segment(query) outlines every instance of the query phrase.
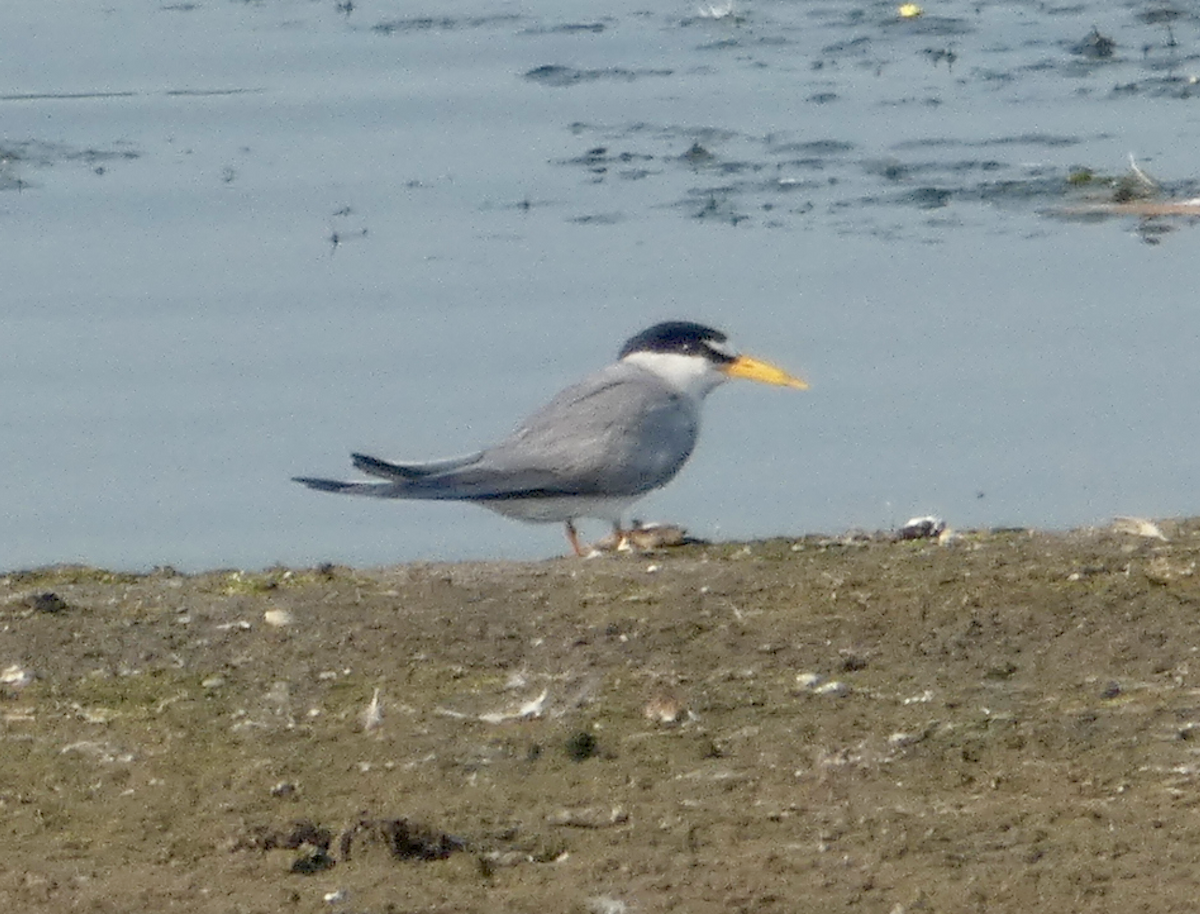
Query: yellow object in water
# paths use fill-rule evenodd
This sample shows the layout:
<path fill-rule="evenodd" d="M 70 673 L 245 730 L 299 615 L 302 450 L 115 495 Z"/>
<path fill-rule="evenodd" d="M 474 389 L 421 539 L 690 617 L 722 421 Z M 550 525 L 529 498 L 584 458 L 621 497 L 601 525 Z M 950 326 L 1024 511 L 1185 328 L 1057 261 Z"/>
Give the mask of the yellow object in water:
<path fill-rule="evenodd" d="M 919 5 L 912 3 L 907 3 L 902 5 L 898 9 L 898 13 L 901 18 L 915 18 L 921 16 L 924 11 Z"/>

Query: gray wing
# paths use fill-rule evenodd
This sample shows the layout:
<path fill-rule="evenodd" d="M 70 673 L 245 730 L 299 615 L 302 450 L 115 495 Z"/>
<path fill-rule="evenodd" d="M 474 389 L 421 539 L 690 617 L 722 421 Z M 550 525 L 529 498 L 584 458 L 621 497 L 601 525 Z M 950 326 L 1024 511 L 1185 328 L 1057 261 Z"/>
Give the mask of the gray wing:
<path fill-rule="evenodd" d="M 666 483 L 678 472 L 692 452 L 700 426 L 696 405 L 667 386 L 652 373 L 628 364 L 613 365 L 566 389 L 526 420 L 511 436 L 479 454 L 422 464 L 398 464 L 359 454 L 354 455 L 355 467 L 388 482 L 348 482 L 299 476 L 295 480 L 317 490 L 391 498 L 482 501 L 567 495 L 636 496 Z"/>
<path fill-rule="evenodd" d="M 671 480 L 692 453 L 699 430 L 699 414 L 693 402 L 675 392 L 649 371 L 627 364 L 616 364 L 567 389 L 526 420 L 510 437 L 482 453 L 479 462 L 451 473 L 458 484 L 475 490 L 474 498 L 487 498 L 570 494 L 624 496 L 640 495 Z"/>

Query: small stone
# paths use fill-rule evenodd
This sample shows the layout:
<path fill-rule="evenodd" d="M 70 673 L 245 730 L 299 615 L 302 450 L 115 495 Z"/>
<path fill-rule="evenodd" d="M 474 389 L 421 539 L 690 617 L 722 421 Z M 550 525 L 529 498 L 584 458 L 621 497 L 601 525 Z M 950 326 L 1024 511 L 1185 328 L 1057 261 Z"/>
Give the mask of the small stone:
<path fill-rule="evenodd" d="M 897 534 L 898 538 L 902 540 L 937 538 L 947 529 L 947 524 L 943 519 L 933 516 L 912 517 L 900 528 Z"/>
<path fill-rule="evenodd" d="M 547 816 L 547 823 L 553 826 L 560 826 L 593 829 L 603 828 L 625 823 L 628 819 L 628 814 L 620 807 L 592 806 L 588 807 L 564 808 Z"/>
<path fill-rule="evenodd" d="M 294 617 L 287 609 L 273 608 L 264 612 L 264 621 L 269 625 L 277 628 L 289 626 L 294 622 Z"/>
<path fill-rule="evenodd" d="M 1144 537 L 1164 541 L 1169 541 L 1160 528 L 1152 521 L 1144 518 L 1125 516 L 1115 518 L 1110 528 L 1113 532 Z"/>
<path fill-rule="evenodd" d="M 938 533 L 937 540 L 938 544 L 942 546 L 953 546 L 957 545 L 963 541 L 963 537 L 956 531 L 948 527 Z"/>
<path fill-rule="evenodd" d="M 574 761 L 581 762 L 598 754 L 598 744 L 595 736 L 587 731 L 579 731 L 567 739 L 566 750 L 569 757 Z"/>
<path fill-rule="evenodd" d="M 29 595 L 25 598 L 24 603 L 35 611 L 48 614 L 62 612 L 68 608 L 67 602 L 53 592 L 43 592 Z"/>
<path fill-rule="evenodd" d="M 381 698 L 381 690 L 375 687 L 372 698 L 362 714 L 362 727 L 364 731 L 369 731 L 375 729 L 381 725 L 383 721 L 383 704 Z"/>
<path fill-rule="evenodd" d="M 841 697 L 849 693 L 849 687 L 844 683 L 835 679 L 812 688 L 813 694 L 836 697 Z"/>
<path fill-rule="evenodd" d="M 804 689 L 811 690 L 815 688 L 823 681 L 824 677 L 817 673 L 806 672 L 796 674 L 796 681 L 799 686 Z"/>
<path fill-rule="evenodd" d="M 33 673 L 17 664 L 13 664 L 0 671 L 0 685 L 13 690 L 18 690 L 23 688 L 33 681 Z"/>
<path fill-rule="evenodd" d="M 586 899 L 586 908 L 590 914 L 625 914 L 628 910 L 628 905 L 624 901 L 606 896 L 599 896 Z"/>
<path fill-rule="evenodd" d="M 664 725 L 670 725 L 678 723 L 684 717 L 686 710 L 682 702 L 673 695 L 659 695 L 651 699 L 645 706 L 643 710 L 644 716 L 652 722 Z"/>
<path fill-rule="evenodd" d="M 319 850 L 299 858 L 293 863 L 290 869 L 292 873 L 304 875 L 312 875 L 329 869 L 336 865 L 336 861 L 326 852 Z"/>

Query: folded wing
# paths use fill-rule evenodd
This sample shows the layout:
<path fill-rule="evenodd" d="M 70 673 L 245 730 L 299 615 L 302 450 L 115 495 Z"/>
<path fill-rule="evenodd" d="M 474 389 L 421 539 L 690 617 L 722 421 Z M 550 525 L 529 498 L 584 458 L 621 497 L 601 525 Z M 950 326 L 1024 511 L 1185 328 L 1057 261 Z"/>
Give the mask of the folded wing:
<path fill-rule="evenodd" d="M 562 496 L 637 496 L 666 483 L 681 469 L 694 447 L 700 423 L 695 403 L 668 387 L 654 374 L 636 366 L 620 362 L 567 389 L 526 420 L 514 433 L 493 447 L 476 454 L 425 463 L 400 464 L 361 454 L 353 454 L 354 467 L 386 482 L 350 482 L 299 476 L 295 480 L 316 490 L 388 498 L 485 501 Z"/>

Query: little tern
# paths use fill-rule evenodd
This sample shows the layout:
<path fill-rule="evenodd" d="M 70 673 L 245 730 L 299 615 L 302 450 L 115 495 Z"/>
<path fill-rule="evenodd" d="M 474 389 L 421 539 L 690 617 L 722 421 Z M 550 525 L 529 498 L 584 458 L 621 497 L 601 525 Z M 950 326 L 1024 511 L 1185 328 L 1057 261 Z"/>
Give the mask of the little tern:
<path fill-rule="evenodd" d="M 806 382 L 767 362 L 731 351 L 724 333 L 696 322 L 672 321 L 657 324 L 629 339 L 620 351 L 617 362 L 568 387 L 498 443 L 474 454 L 420 463 L 399 463 L 353 453 L 353 465 L 365 474 L 384 480 L 357 482 L 298 476 L 293 480 L 320 491 L 386 498 L 474 502 L 508 517 L 535 522 L 562 522 L 575 555 L 584 556 L 574 521 L 586 516 L 611 522 L 620 543 L 622 516 L 633 502 L 669 482 L 687 461 L 697 441 L 703 398 L 726 379 L 739 378 L 805 390 Z"/>

